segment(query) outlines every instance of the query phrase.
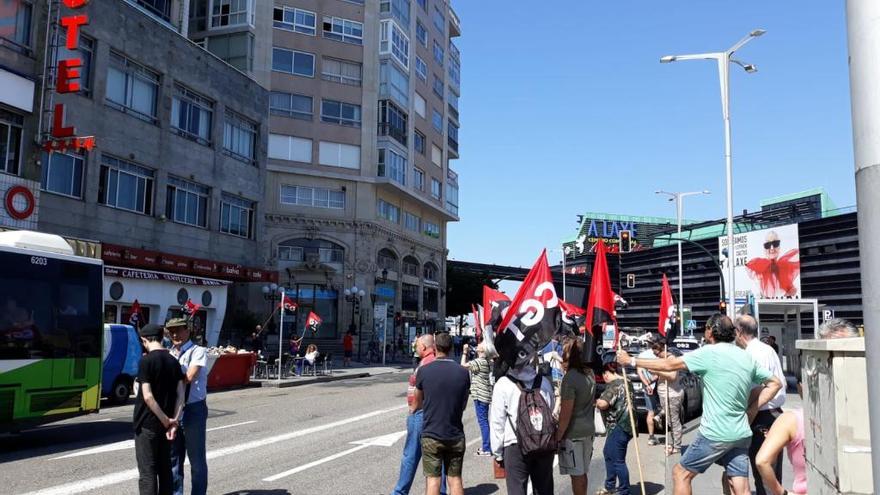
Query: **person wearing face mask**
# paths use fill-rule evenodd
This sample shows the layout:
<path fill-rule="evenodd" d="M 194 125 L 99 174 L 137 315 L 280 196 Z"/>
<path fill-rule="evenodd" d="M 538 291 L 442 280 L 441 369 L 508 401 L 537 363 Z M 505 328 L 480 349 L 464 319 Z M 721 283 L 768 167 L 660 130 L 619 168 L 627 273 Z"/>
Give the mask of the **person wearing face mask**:
<path fill-rule="evenodd" d="M 506 374 L 497 380 L 493 389 L 490 412 L 490 431 L 492 452 L 496 461 L 504 467 L 506 474 L 506 486 L 508 495 L 525 495 L 529 479 L 535 495 L 551 495 L 553 491 L 553 470 L 554 452 L 536 453 L 524 456 L 518 442 L 516 428 L 520 397 L 524 389 L 533 389 L 536 383 L 540 383 L 540 394 L 551 412 L 555 404 L 552 382 L 542 375 L 539 382 L 534 360 L 524 359 L 508 370 Z M 524 350 L 520 354 L 534 355 Z"/>

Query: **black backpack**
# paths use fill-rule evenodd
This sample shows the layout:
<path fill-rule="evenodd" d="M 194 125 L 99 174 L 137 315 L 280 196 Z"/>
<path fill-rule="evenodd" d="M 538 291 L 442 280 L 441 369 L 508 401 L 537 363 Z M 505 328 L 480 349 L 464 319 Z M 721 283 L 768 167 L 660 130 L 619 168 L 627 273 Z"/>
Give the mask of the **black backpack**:
<path fill-rule="evenodd" d="M 557 451 L 557 444 L 555 437 L 557 428 L 550 408 L 541 394 L 541 385 L 543 377 L 539 374 L 530 388 L 526 390 L 518 380 L 513 380 L 521 392 L 517 412 L 517 420 L 514 429 L 518 444 L 524 456 L 532 454 L 550 453 Z"/>

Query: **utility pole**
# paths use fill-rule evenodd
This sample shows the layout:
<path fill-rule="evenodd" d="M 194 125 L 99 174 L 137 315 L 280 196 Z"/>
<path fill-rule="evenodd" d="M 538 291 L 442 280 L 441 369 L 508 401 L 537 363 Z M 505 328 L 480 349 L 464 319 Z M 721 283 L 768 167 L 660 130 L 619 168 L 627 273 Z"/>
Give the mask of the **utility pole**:
<path fill-rule="evenodd" d="M 880 332 L 880 315 L 880 253 L 870 247 L 870 240 L 880 239 L 880 218 L 876 213 L 880 207 L 880 128 L 880 94 L 876 91 L 880 83 L 880 3 L 876 0 L 847 0 L 846 5 L 851 97 L 852 121 L 859 236 L 860 240 L 860 264 L 862 288 L 862 304 L 865 328 L 866 367 L 870 370 L 880 365 Z M 869 421 L 871 436 L 873 486 L 875 493 L 880 493 L 880 375 L 868 372 L 867 381 L 868 391 Z"/>

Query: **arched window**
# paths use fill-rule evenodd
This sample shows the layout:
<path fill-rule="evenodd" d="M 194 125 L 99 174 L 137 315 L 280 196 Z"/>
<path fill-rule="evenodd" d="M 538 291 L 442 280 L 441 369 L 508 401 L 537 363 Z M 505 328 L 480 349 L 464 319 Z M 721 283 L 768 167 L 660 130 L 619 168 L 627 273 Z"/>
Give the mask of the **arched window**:
<path fill-rule="evenodd" d="M 344 260 L 344 247 L 330 241 L 315 239 L 298 238 L 281 242 L 278 246 L 278 259 L 282 261 L 290 261 L 301 262 L 313 259 L 322 263 L 342 263 Z"/>
<path fill-rule="evenodd" d="M 385 269 L 389 271 L 396 272 L 398 271 L 398 258 L 396 254 L 391 250 L 387 248 L 383 248 L 378 252 L 377 259 L 377 264 L 380 269 Z"/>
<path fill-rule="evenodd" d="M 436 264 L 431 262 L 427 262 L 424 266 L 423 271 L 423 277 L 425 281 L 439 282 L 439 269 Z"/>
<path fill-rule="evenodd" d="M 418 260 L 412 256 L 407 256 L 403 258 L 403 268 L 402 270 L 405 275 L 409 275 L 414 277 L 418 277 L 420 269 L 420 264 Z"/>

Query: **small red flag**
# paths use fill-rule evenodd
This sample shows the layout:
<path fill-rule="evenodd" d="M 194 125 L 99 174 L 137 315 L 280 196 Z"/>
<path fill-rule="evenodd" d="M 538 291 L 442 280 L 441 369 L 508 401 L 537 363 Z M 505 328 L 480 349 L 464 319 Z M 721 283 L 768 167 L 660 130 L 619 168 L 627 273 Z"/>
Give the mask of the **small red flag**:
<path fill-rule="evenodd" d="M 139 330 L 140 329 L 141 315 L 141 306 L 136 298 L 132 304 L 130 317 L 129 324 Z"/>
<path fill-rule="evenodd" d="M 511 301 L 507 295 L 501 292 L 484 285 L 483 288 L 483 317 L 481 323 L 484 328 L 491 325 L 496 332 L 501 321 L 503 310 L 510 305 Z"/>
<path fill-rule="evenodd" d="M 283 298 L 282 302 L 279 303 L 279 308 L 283 306 L 284 310 L 294 312 L 299 306 L 290 297 L 285 294 Z"/>
<path fill-rule="evenodd" d="M 305 328 L 307 330 L 311 330 L 312 333 L 315 334 L 317 333 L 322 322 L 322 319 L 315 313 L 310 311 L 307 318 Z"/>
<path fill-rule="evenodd" d="M 606 250 L 604 242 L 600 239 L 596 245 L 594 267 L 592 275 L 588 303 L 586 313 L 586 330 L 593 336 L 593 329 L 598 327 L 601 333 L 605 323 L 615 323 L 615 348 L 619 334 L 616 323 L 615 308 L 615 295 L 612 291 L 606 258 Z"/>
<path fill-rule="evenodd" d="M 192 302 L 189 298 L 182 309 L 184 314 L 188 315 L 188 320 L 195 316 L 195 314 L 201 307 L 201 305 Z"/>
<path fill-rule="evenodd" d="M 658 322 L 658 330 L 659 334 L 665 337 L 669 331 L 671 331 L 675 313 L 675 307 L 669 283 L 666 274 L 663 273 L 662 282 L 660 308 Z"/>

